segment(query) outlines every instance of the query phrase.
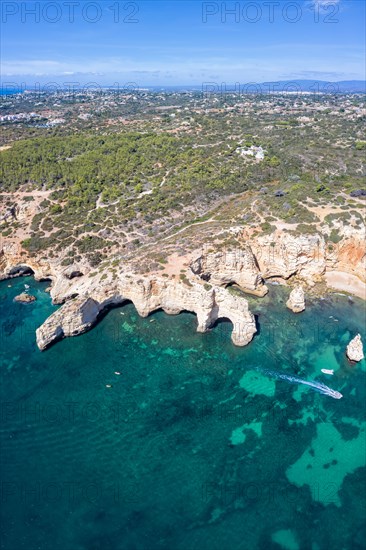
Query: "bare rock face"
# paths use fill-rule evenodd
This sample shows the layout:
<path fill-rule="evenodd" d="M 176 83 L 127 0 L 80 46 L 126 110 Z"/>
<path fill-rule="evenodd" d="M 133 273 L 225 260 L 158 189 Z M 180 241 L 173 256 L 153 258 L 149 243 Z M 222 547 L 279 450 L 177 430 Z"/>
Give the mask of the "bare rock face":
<path fill-rule="evenodd" d="M 331 270 L 341 271 L 347 273 L 357 276 L 361 281 L 366 282 L 366 249 L 365 230 L 362 235 L 355 234 L 350 237 L 345 238 L 334 247 L 333 251 L 329 251 L 327 254 L 327 267 Z"/>
<path fill-rule="evenodd" d="M 306 280 L 308 284 L 312 284 L 319 280 L 326 270 L 326 251 L 325 242 L 322 236 L 318 235 L 308 235 L 296 236 L 279 232 L 274 235 L 267 235 L 257 238 L 252 248 L 261 273 L 264 279 L 275 277 L 280 277 L 286 279 L 295 274 Z"/>
<path fill-rule="evenodd" d="M 36 301 L 36 297 L 32 295 L 26 293 L 22 293 L 14 298 L 14 301 L 24 303 L 30 303 Z"/>
<path fill-rule="evenodd" d="M 0 248 L 0 280 L 2 280 L 19 276 L 26 274 L 34 274 L 35 280 L 40 280 L 50 278 L 52 270 L 47 260 L 36 261 L 34 258 L 24 257 L 22 253 L 22 249 L 20 245 L 11 241 L 3 242 Z"/>
<path fill-rule="evenodd" d="M 347 349 L 346 353 L 349 360 L 353 362 L 358 362 L 364 359 L 364 355 L 362 342 L 360 334 L 357 334 L 350 342 L 347 347 Z"/>
<path fill-rule="evenodd" d="M 245 346 L 250 342 L 257 331 L 256 329 L 254 316 L 249 310 L 248 303 L 245 299 L 231 294 L 225 289 L 219 288 L 214 290 L 215 294 L 215 304 L 218 310 L 214 310 L 211 316 L 211 323 L 220 318 L 228 318 L 233 324 L 233 330 L 231 336 L 232 342 L 238 346 Z"/>
<path fill-rule="evenodd" d="M 58 340 L 64 337 L 77 335 L 87 331 L 92 327 L 96 320 L 100 309 L 99 304 L 92 299 L 83 297 L 78 299 L 71 300 L 65 304 L 48 318 L 36 331 L 37 343 L 38 347 L 42 350 Z"/>
<path fill-rule="evenodd" d="M 10 239 L 3 239 L 0 244 L 0 280 L 20 275 L 27 269 L 34 273 L 35 280 L 52 280 L 51 295 L 54 304 L 64 304 L 37 331 L 37 341 L 40 349 L 44 349 L 60 338 L 79 334 L 91 328 L 101 311 L 113 305 L 121 304 L 131 299 L 140 315 L 146 317 L 151 312 L 160 308 L 170 315 L 186 310 L 197 314 L 197 331 L 206 332 L 219 318 L 228 318 L 233 324 L 231 339 L 235 345 L 245 345 L 249 343 L 256 331 L 254 318 L 245 299 L 232 295 L 224 286 L 234 283 L 247 292 L 263 297 L 268 291 L 264 283 L 265 278 L 277 277 L 286 279 L 295 274 L 311 285 L 321 279 L 327 268 L 350 272 L 363 279 L 366 257 L 364 243 L 348 238 L 339 243 L 336 254 L 327 250 L 322 235 L 308 235 L 294 236 L 279 229 L 273 234 L 256 237 L 231 250 L 202 253 L 191 265 L 191 276 L 185 282 L 163 277 L 158 274 L 146 276 L 128 274 L 129 266 L 124 266 L 125 272 L 118 273 L 107 268 L 92 274 L 88 262 L 81 259 L 79 263 L 65 269 L 61 264 L 62 257 L 54 257 L 47 259 L 42 256 L 36 257 L 24 250 L 19 242 Z M 304 300 L 297 288 L 290 296 L 288 307 L 295 311 L 304 311 Z M 211 285 L 202 285 L 204 280 Z"/>
<path fill-rule="evenodd" d="M 32 217 L 36 214 L 40 212 L 40 207 L 33 201 L 29 201 L 31 202 L 23 202 L 19 204 L 15 207 L 15 217 L 20 221 L 27 220 Z"/>
<path fill-rule="evenodd" d="M 301 312 L 305 310 L 305 297 L 303 289 L 301 286 L 300 286 L 293 289 L 290 294 L 288 301 L 286 302 L 286 306 L 295 313 L 297 313 Z"/>
<path fill-rule="evenodd" d="M 264 296 L 268 291 L 267 287 L 264 285 L 256 260 L 250 247 L 245 245 L 243 248 L 239 248 L 212 253 L 204 254 L 195 260 L 191 265 L 191 271 L 202 279 L 216 285 L 220 286 L 235 283 L 244 291 L 259 296 Z"/>
<path fill-rule="evenodd" d="M 233 323 L 232 340 L 234 344 L 241 346 L 248 344 L 252 339 L 256 331 L 255 320 L 248 307 L 248 303 L 245 299 L 231 295 L 227 290 L 216 287 L 206 290 L 201 284 L 193 283 L 186 284 L 157 277 L 134 278 L 122 274 L 115 284 L 102 288 L 96 280 L 94 288 L 90 286 L 88 290 L 89 298 L 84 294 L 66 302 L 63 306 L 47 319 L 43 325 L 37 330 L 37 346 L 42 350 L 61 338 L 80 334 L 90 329 L 96 321 L 98 316 L 101 311 L 113 305 L 117 305 L 129 300 L 133 302 L 139 314 L 143 317 L 158 309 L 162 309 L 168 314 L 177 314 L 184 310 L 196 313 L 198 322 L 196 331 L 205 332 L 220 318 L 227 318 Z M 81 290 L 83 286 L 81 282 L 75 289 Z"/>

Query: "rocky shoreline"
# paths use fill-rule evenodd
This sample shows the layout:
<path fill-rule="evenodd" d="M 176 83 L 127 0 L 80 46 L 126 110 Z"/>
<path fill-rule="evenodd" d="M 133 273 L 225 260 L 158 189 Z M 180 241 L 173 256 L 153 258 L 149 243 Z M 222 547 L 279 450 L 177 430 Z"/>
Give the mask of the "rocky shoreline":
<path fill-rule="evenodd" d="M 254 316 L 249 310 L 247 301 L 232 295 L 225 289 L 216 286 L 206 290 L 202 285 L 196 284 L 187 285 L 154 277 L 135 280 L 127 275 L 119 278 L 113 286 L 103 288 L 92 293 L 93 297 L 82 295 L 68 301 L 45 321 L 36 331 L 38 347 L 42 350 L 61 338 L 80 334 L 90 329 L 96 322 L 99 316 L 105 309 L 131 301 L 141 317 L 147 317 L 151 312 L 161 309 L 167 314 L 175 315 L 183 311 L 194 312 L 197 316 L 197 332 L 206 332 L 219 318 L 227 318 L 232 322 L 233 326 L 231 337 L 234 344 L 241 346 L 247 345 L 252 339 L 256 331 Z"/>
<path fill-rule="evenodd" d="M 365 273 L 366 257 L 365 246 L 359 241 L 343 243 L 339 250 L 359 250 L 352 261 L 347 263 L 340 253 L 336 259 L 333 254 L 329 257 L 323 237 L 319 235 L 294 237 L 284 233 L 277 235 L 274 246 L 272 236 L 262 236 L 249 243 L 226 250 L 193 253 L 187 260 L 187 267 L 178 280 L 175 275 L 155 273 L 142 275 L 133 271 L 133 266 L 122 262 L 118 268 L 105 266 L 94 273 L 86 261 L 64 268 L 59 260 L 29 257 L 17 247 L 3 245 L 0 255 L 0 280 L 32 272 L 37 280 L 52 280 L 50 293 L 54 304 L 63 305 L 36 330 L 38 346 L 42 351 L 61 338 L 80 334 L 90 329 L 98 320 L 102 312 L 111 307 L 131 301 L 139 314 L 144 317 L 159 309 L 173 315 L 185 310 L 197 314 L 197 331 L 202 332 L 209 330 L 218 319 L 229 319 L 233 325 L 231 338 L 234 345 L 245 346 L 250 342 L 256 332 L 255 319 L 249 309 L 247 300 L 230 292 L 229 287 L 234 284 L 247 293 L 262 297 L 269 291 L 264 281 L 279 280 L 296 285 L 289 298 L 288 307 L 297 313 L 305 308 L 303 285 L 310 291 L 325 282 L 324 275 L 330 270 L 341 270 L 345 267 L 365 286 L 359 274 Z"/>

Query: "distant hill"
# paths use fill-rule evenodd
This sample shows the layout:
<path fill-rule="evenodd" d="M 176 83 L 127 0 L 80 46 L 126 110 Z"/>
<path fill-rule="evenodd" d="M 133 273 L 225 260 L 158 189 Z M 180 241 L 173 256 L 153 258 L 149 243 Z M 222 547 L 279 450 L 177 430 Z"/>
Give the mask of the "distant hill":
<path fill-rule="evenodd" d="M 267 87 L 267 89 L 271 86 L 270 90 L 277 90 L 281 91 L 283 90 L 296 91 L 297 88 L 302 91 L 309 92 L 315 92 L 317 91 L 327 93 L 366 93 L 366 81 L 357 80 L 351 81 L 342 81 L 334 82 L 315 80 L 288 80 L 286 81 L 265 82 L 260 84 L 260 86 Z"/>
<path fill-rule="evenodd" d="M 366 81 L 356 80 L 332 82 L 320 80 L 295 80 L 271 81 L 258 83 L 254 82 L 246 82 L 243 78 L 240 82 L 240 93 L 249 93 L 288 92 L 333 93 L 366 93 Z M 206 81 L 192 85 L 165 85 L 161 86 L 130 83 L 126 88 L 132 91 L 175 92 L 204 92 L 208 93 L 233 92 L 239 92 L 239 83 L 235 88 L 235 83 L 226 83 L 220 80 L 216 81 Z M 65 76 L 56 75 L 52 77 L 52 85 L 51 87 L 44 77 L 44 84 L 41 76 L 37 87 L 23 84 L 21 89 L 16 87 L 14 84 L 6 82 L 0 83 L 0 95 L 5 95 L 24 92 L 25 90 L 32 91 L 38 91 L 40 86 L 41 91 L 54 90 L 65 91 L 69 89 L 69 85 L 65 85 Z M 87 81 L 83 82 L 84 75 L 79 75 L 79 84 L 73 83 L 73 89 L 83 89 Z M 115 85 L 111 86 L 101 83 L 96 85 L 95 89 L 106 90 L 111 90 L 115 89 Z M 24 76 L 22 82 L 31 81 Z M 119 89 L 123 90 L 125 87 L 121 86 Z"/>
<path fill-rule="evenodd" d="M 282 81 L 272 81 L 259 83 L 251 82 L 246 83 L 241 81 L 239 90 L 243 93 L 263 93 L 271 91 L 278 92 L 294 92 L 299 91 L 317 93 L 315 92 L 326 93 L 366 93 L 366 81 L 358 80 L 333 82 L 318 80 L 286 80 Z M 157 91 L 193 91 L 220 92 L 222 87 L 223 91 L 238 91 L 238 87 L 235 88 L 235 84 L 207 81 L 197 85 L 161 86 L 147 86 L 150 90 Z"/>

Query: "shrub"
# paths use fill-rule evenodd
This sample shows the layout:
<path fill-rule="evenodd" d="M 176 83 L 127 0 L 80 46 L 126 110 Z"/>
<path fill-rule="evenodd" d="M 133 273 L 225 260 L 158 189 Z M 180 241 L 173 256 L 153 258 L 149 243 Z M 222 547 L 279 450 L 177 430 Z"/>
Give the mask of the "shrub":
<path fill-rule="evenodd" d="M 356 141 L 355 145 L 357 150 L 365 150 L 366 148 L 366 141 Z"/>
<path fill-rule="evenodd" d="M 50 210 L 50 214 L 58 214 L 62 212 L 62 208 L 59 204 L 55 204 L 51 206 Z"/>
<path fill-rule="evenodd" d="M 333 228 L 329 237 L 329 240 L 335 244 L 339 243 L 342 239 L 342 238 L 341 234 L 340 236 L 337 230 L 334 229 Z"/>

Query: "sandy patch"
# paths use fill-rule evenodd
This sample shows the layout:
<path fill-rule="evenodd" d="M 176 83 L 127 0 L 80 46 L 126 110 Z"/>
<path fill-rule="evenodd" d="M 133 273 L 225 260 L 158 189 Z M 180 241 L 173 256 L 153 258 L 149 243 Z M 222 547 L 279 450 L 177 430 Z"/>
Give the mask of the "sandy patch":
<path fill-rule="evenodd" d="M 170 276 L 175 275 L 179 275 L 182 270 L 186 271 L 186 270 L 189 265 L 191 261 L 191 254 L 187 255 L 180 256 L 175 253 L 167 258 L 167 263 L 164 267 L 164 272 Z"/>
<path fill-rule="evenodd" d="M 313 213 L 319 218 L 321 222 L 323 222 L 326 216 L 332 214 L 342 214 L 346 213 L 346 211 L 336 206 L 330 206 L 332 205 L 321 207 L 323 206 L 318 206 L 312 207 L 308 205 L 305 205 L 307 209 Z"/>
<path fill-rule="evenodd" d="M 336 271 L 326 272 L 325 277 L 328 287 L 341 291 L 344 291 L 361 298 L 366 300 L 366 284 L 362 282 L 359 278 L 354 275 L 342 272 Z"/>

